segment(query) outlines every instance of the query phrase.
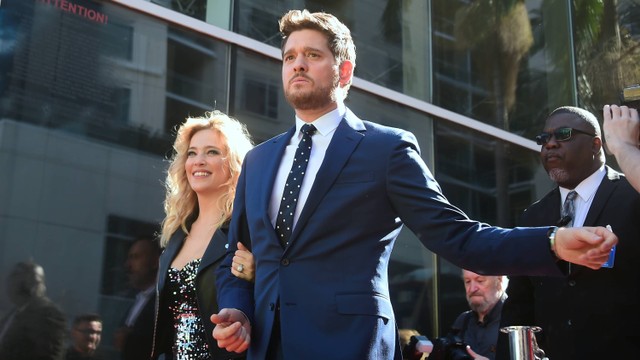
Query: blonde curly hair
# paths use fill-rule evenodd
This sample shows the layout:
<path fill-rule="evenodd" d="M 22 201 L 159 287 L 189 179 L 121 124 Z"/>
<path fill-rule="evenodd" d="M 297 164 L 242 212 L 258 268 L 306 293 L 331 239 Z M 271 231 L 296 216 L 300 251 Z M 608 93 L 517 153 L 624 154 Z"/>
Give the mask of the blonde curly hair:
<path fill-rule="evenodd" d="M 223 215 L 215 227 L 219 227 L 230 219 L 233 207 L 237 182 L 241 169 L 242 162 L 246 154 L 253 146 L 250 136 L 245 125 L 221 112 L 217 110 L 205 113 L 203 117 L 188 117 L 184 123 L 178 128 L 173 148 L 173 152 L 167 172 L 167 177 L 165 182 L 166 194 L 164 203 L 165 217 L 161 224 L 160 245 L 166 247 L 173 233 L 180 228 L 188 235 L 190 222 L 194 221 L 199 211 L 196 193 L 192 189 L 188 181 L 185 166 L 189 145 L 194 134 L 201 130 L 211 129 L 219 133 L 223 139 L 224 143 L 223 155 L 230 174 L 229 180 L 224 184 L 226 191 L 220 198 L 217 203 Z"/>

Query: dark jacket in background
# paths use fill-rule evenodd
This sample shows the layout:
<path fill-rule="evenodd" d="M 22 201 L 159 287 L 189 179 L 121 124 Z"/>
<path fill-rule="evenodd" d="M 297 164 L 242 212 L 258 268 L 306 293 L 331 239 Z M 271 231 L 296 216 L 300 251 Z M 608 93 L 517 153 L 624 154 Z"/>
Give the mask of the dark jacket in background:
<path fill-rule="evenodd" d="M 127 334 L 121 352 L 121 360 L 147 360 L 151 358 L 153 339 L 154 321 L 155 313 L 156 293 L 154 292 L 149 298 L 139 314 L 130 330 Z"/>
<path fill-rule="evenodd" d="M 34 298 L 22 307 L 9 314 L 0 323 L 0 329 L 4 328 L 6 322 L 11 321 L 8 330 L 0 341 L 0 360 L 63 360 L 65 352 L 65 343 L 67 336 L 67 326 L 64 314 L 59 307 L 45 297 L 41 298 Z"/>
<path fill-rule="evenodd" d="M 90 355 L 85 355 L 81 354 L 72 346 L 68 348 L 65 356 L 65 360 L 106 360 L 104 356 L 101 352 L 97 351 L 94 354 Z M 141 359 L 143 358 L 138 358 Z"/>

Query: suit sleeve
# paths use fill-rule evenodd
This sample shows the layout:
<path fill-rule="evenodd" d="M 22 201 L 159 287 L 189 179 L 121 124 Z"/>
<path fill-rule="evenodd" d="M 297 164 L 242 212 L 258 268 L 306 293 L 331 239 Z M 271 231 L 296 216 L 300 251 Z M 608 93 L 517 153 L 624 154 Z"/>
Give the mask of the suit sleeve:
<path fill-rule="evenodd" d="M 253 283 L 235 277 L 231 272 L 232 261 L 239 240 L 250 249 L 251 243 L 245 213 L 245 174 L 246 162 L 245 160 L 238 182 L 234 203 L 234 208 L 229 229 L 227 253 L 216 273 L 216 283 L 219 308 L 234 308 L 243 311 L 246 316 L 253 322 L 254 316 Z"/>
<path fill-rule="evenodd" d="M 469 219 L 464 212 L 448 202 L 435 179 L 420 156 L 415 137 L 409 132 L 400 132 L 388 160 L 387 175 L 387 194 L 403 222 L 413 231 L 427 248 L 459 267 L 469 269 L 477 273 L 492 274 L 561 276 L 561 272 L 550 249 L 547 234 L 549 227 L 505 229 L 491 226 Z"/>

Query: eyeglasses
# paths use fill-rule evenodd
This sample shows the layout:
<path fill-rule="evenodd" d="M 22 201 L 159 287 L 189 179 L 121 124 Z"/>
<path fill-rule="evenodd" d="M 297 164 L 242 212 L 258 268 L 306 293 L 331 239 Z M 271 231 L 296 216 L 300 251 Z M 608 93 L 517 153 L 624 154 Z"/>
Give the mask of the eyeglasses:
<path fill-rule="evenodd" d="M 101 335 L 102 333 L 102 331 L 90 329 L 81 329 L 75 328 L 74 330 L 78 331 L 78 332 L 88 336 L 93 335 Z"/>
<path fill-rule="evenodd" d="M 596 134 L 591 133 L 577 129 L 568 127 L 563 127 L 555 129 L 551 132 L 543 132 L 535 137 L 536 143 L 539 145 L 545 145 L 550 141 L 552 136 L 555 137 L 556 141 L 561 142 L 567 141 L 571 139 L 574 132 L 576 133 L 588 135 L 592 137 L 596 137 Z"/>

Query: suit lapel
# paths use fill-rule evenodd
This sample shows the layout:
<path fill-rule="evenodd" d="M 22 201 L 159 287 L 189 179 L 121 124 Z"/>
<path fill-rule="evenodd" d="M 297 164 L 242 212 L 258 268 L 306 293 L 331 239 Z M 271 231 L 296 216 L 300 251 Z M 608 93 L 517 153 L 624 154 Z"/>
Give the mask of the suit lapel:
<path fill-rule="evenodd" d="M 177 254 L 182 245 L 185 237 L 185 233 L 179 228 L 172 236 L 160 259 L 158 270 L 158 284 L 157 289 L 160 294 L 162 292 L 166 279 L 167 273 L 171 263 Z"/>
<path fill-rule="evenodd" d="M 616 180 L 619 180 L 619 174 L 609 167 L 605 167 L 606 173 L 597 190 L 584 222 L 582 226 L 596 226 L 602 212 L 604 211 L 611 194 L 617 186 Z M 583 272 L 586 268 L 582 266 L 573 264 L 571 273 L 574 274 Z"/>
<path fill-rule="evenodd" d="M 227 246 L 227 238 L 221 229 L 217 229 L 214 233 L 209 243 L 205 252 L 202 257 L 200 265 L 198 269 L 198 273 L 215 262 L 226 254 Z"/>
<path fill-rule="evenodd" d="M 532 209 L 528 209 L 523 215 L 522 220 L 519 225 L 522 226 L 553 226 L 557 225 L 560 219 L 560 212 L 561 202 L 559 189 L 557 186 L 536 203 L 532 205 Z M 540 209 L 544 209 L 544 211 L 540 211 Z"/>
<path fill-rule="evenodd" d="M 546 219 L 541 223 L 546 224 L 553 225 L 557 225 L 561 219 L 561 199 L 560 192 L 558 187 L 556 187 L 547 199 L 548 204 L 543 206 L 544 208 L 553 209 L 552 211 L 548 211 L 544 212 Z"/>
<path fill-rule="evenodd" d="M 606 174 L 597 190 L 593 201 L 590 207 L 584 222 L 584 226 L 595 226 L 597 220 L 604 209 L 606 204 L 617 185 L 615 181 L 619 179 L 619 174 L 608 167 L 606 167 Z"/>
<path fill-rule="evenodd" d="M 365 128 L 363 122 L 347 109 L 345 116 L 338 126 L 329 145 L 321 166 L 315 178 L 310 192 L 303 209 L 290 238 L 290 242 L 293 242 L 301 231 L 322 199 L 329 190 L 344 167 L 346 163 L 357 146 L 364 137 Z"/>
<path fill-rule="evenodd" d="M 263 177 L 264 181 L 258 181 L 262 186 L 259 192 L 261 194 L 260 205 L 260 210 L 263 215 L 263 221 L 266 228 L 273 227 L 269 214 L 269 207 L 275 179 L 284 153 L 289 141 L 295 132 L 295 125 L 285 133 L 270 140 L 270 144 L 263 145 L 273 147 L 273 149 L 266 149 L 259 154 L 264 154 L 264 156 L 255 160 L 260 164 L 264 164 L 260 172 Z M 273 234 L 274 241 L 278 241 L 277 236 L 274 229 Z"/>

